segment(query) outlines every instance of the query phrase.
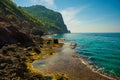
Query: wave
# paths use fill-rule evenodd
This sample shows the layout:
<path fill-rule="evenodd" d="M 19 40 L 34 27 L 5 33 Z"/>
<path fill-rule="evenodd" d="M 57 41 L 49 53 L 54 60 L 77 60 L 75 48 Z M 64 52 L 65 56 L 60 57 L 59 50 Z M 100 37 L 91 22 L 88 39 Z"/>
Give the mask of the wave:
<path fill-rule="evenodd" d="M 81 56 L 85 58 L 86 58 L 87 61 L 94 67 L 100 69 L 98 70 L 103 70 L 103 72 L 107 72 L 105 73 L 112 75 L 110 74 L 120 77 L 120 65 L 119 67 L 120 61 L 120 40 L 119 42 L 120 38 L 120 33 L 93 33 L 92 34 L 86 33 L 88 34 L 84 33 L 84 34 L 79 33 L 77 34 L 65 34 L 61 37 L 64 38 L 66 40 L 77 43 L 80 46 L 77 46 L 76 50 L 79 56 Z M 55 35 L 58 37 L 59 37 L 59 35 Z M 85 62 L 82 63 L 86 64 Z"/>
<path fill-rule="evenodd" d="M 103 67 L 99 67 L 95 65 L 94 64 L 94 63 L 88 61 L 88 59 L 83 57 L 79 57 L 80 61 L 94 72 L 99 74 L 100 75 L 105 77 L 111 80 L 115 80 L 120 79 L 119 77 L 117 77 L 110 75 L 106 73 L 105 72 L 105 68 Z M 114 74 L 115 72 L 111 70 Z"/>

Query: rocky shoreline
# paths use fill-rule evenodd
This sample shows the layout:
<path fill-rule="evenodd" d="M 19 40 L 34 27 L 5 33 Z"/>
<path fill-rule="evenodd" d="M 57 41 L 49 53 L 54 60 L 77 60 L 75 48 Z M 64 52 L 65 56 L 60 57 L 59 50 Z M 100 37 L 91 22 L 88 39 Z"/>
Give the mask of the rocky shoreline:
<path fill-rule="evenodd" d="M 55 52 L 54 51 L 55 48 L 58 47 L 62 46 L 62 44 L 60 44 L 58 45 L 57 41 L 58 40 L 54 41 L 54 44 L 50 44 L 51 42 L 49 44 L 49 41 L 53 41 L 53 39 L 44 39 L 44 40 L 40 38 L 37 38 L 37 40 L 35 40 L 35 44 L 37 45 L 26 47 L 21 46 L 14 44 L 8 45 L 4 45 L 0 50 L 0 80 L 45 80 L 50 78 L 51 80 L 53 77 L 54 76 L 54 78 L 59 80 L 60 79 L 64 78 L 63 75 L 60 74 L 55 76 L 55 75 L 43 75 L 36 70 L 32 68 L 31 63 L 36 60 L 42 60 L 50 56 L 54 55 Z M 48 42 L 46 45 L 47 40 Z M 42 41 L 42 45 L 41 43 Z M 42 40 L 39 40 L 40 39 Z M 53 46 L 50 46 L 51 45 Z"/>
<path fill-rule="evenodd" d="M 45 75 L 46 74 L 63 74 L 67 76 L 68 78 L 68 80 L 119 80 L 119 78 L 115 77 L 102 74 L 100 72 L 93 70 L 93 69 L 87 62 L 84 58 L 77 56 L 76 53 L 72 47 L 71 49 L 71 43 L 67 43 L 69 42 L 65 43 L 64 43 L 63 47 L 57 49 L 56 52 L 57 55 L 53 55 L 53 56 L 46 59 L 42 61 L 40 60 L 39 62 L 39 60 L 35 62 L 34 61 L 33 68 L 34 69 L 35 69 Z M 45 61 L 45 65 L 44 63 Z"/>
<path fill-rule="evenodd" d="M 49 80 L 47 79 L 52 80 L 81 80 L 79 79 L 86 80 L 118 80 L 116 79 L 110 78 L 98 73 L 99 72 L 95 72 L 90 69 L 88 63 L 86 66 L 85 60 L 82 58 L 77 56 L 74 51 L 73 47 L 77 45 L 76 44 L 64 43 L 64 40 L 62 39 L 55 39 L 44 37 L 42 39 L 40 38 L 36 38 L 39 40 L 35 40 L 38 42 L 35 42 L 35 46 L 23 47 L 21 47 L 15 44 L 3 46 L 0 50 L 0 80 Z M 36 61 L 36 62 L 41 61 L 45 61 L 49 64 L 48 65 L 42 68 L 34 68 L 36 67 L 32 63 Z"/>
<path fill-rule="evenodd" d="M 7 45 L 9 46 L 4 46 L 0 51 L 1 55 L 0 53 L 0 80 L 27 80 L 25 79 L 30 80 L 36 80 L 36 78 L 41 79 L 45 78 L 41 75 L 37 74 L 35 74 L 31 72 L 27 69 L 26 60 L 28 60 L 30 56 L 33 56 L 29 53 L 30 52 L 23 49 L 25 48 L 22 48 L 16 45 Z"/>

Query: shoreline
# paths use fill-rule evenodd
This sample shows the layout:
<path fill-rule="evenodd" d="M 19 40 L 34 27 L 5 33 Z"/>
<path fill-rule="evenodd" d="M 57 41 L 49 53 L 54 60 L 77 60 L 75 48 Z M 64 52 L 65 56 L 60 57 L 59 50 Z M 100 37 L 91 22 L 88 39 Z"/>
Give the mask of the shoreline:
<path fill-rule="evenodd" d="M 51 44 L 51 40 L 53 42 L 53 40 L 57 40 L 56 39 L 50 38 L 47 37 L 49 36 L 46 36 L 42 37 L 44 42 L 43 47 L 44 48 L 40 48 L 41 52 L 40 56 L 39 54 L 33 54 L 31 58 L 31 59 L 35 59 L 32 61 L 28 59 L 28 61 L 26 61 L 27 69 L 31 71 L 30 72 L 37 74 L 39 74 L 43 76 L 43 77 L 47 77 L 44 79 L 48 79 L 47 78 L 51 80 L 51 79 L 55 79 L 55 80 L 59 79 L 63 79 L 68 80 L 67 76 L 62 74 L 51 74 L 53 73 L 48 74 L 44 74 L 40 71 L 34 68 L 34 66 L 32 64 L 37 61 L 42 61 L 50 57 L 57 55 L 57 53 L 55 51 L 56 48 L 58 48 L 62 47 L 63 44 L 61 43 L 58 44 L 57 42 L 52 43 Z M 61 39 L 57 39 L 59 40 L 61 41 L 63 39 L 60 40 Z M 50 41 L 50 42 L 48 45 L 47 43 Z M 41 56 L 43 57 L 38 57 Z M 38 58 L 35 58 L 36 57 Z"/>
<path fill-rule="evenodd" d="M 88 69 L 90 69 L 93 73 L 95 73 L 95 74 L 99 74 L 99 76 L 101 76 L 107 79 L 104 79 L 104 80 L 117 80 L 117 78 L 116 77 L 110 76 L 109 75 L 105 75 L 105 74 L 100 73 L 99 71 L 95 71 L 95 69 L 93 68 L 93 66 L 92 66 L 87 62 L 88 61 L 83 58 L 83 57 L 79 57 L 79 56 L 78 57 L 76 52 L 74 52 L 74 54 L 71 55 L 72 57 L 71 58 L 74 58 L 77 57 L 77 59 L 79 59 L 79 61 L 81 61 L 82 65 L 85 65 Z M 56 51 L 57 54 L 59 54 L 59 51 Z M 63 48 L 67 48 L 65 46 L 63 46 Z M 66 46 L 70 48 L 70 46 Z M 70 43 L 70 42 L 67 42 L 67 43 Z M 50 70 L 51 72 L 52 70 Z M 65 42 L 64 45 L 65 45 Z M 67 73 L 64 73 L 67 74 Z M 76 79 L 79 80 L 79 79 Z M 54 70 L 53 71 L 54 72 Z M 45 73 L 45 74 L 47 74 Z M 74 50 L 75 51 L 75 50 Z M 54 55 L 53 56 L 54 56 Z M 58 55 L 59 56 L 59 55 Z M 74 64 L 73 64 L 74 65 Z M 53 67 L 54 68 L 54 67 Z M 43 71 L 44 72 L 44 71 Z M 61 73 L 61 72 L 60 72 Z M 49 73 L 50 74 L 50 73 Z M 71 80 L 71 79 L 70 79 Z M 88 80 L 89 80 L 89 79 Z"/>
<path fill-rule="evenodd" d="M 0 78 L 2 80 L 8 80 L 13 79 L 17 80 L 19 79 L 23 80 L 26 79 L 30 79 L 34 80 L 39 79 L 44 80 L 48 79 L 53 80 L 51 79 L 60 80 L 58 79 L 67 80 L 120 80 L 120 78 L 111 75 L 105 74 L 96 69 L 95 68 L 92 64 L 88 62 L 86 58 L 82 57 L 77 55 L 77 53 L 74 48 L 75 45 L 70 42 L 68 42 L 63 39 L 58 39 L 44 37 L 43 44 L 39 44 L 39 39 L 37 40 L 36 45 L 37 46 L 23 47 L 17 46 L 16 44 L 10 45 L 5 45 L 0 51 L 0 64 L 1 62 L 0 69 L 1 69 Z M 34 62 L 35 64 L 35 65 L 33 64 Z M 22 72 L 19 72 L 20 71 Z"/>
<path fill-rule="evenodd" d="M 120 79 L 118 77 L 106 74 L 107 73 L 102 73 L 98 70 L 96 68 L 95 69 L 93 65 L 90 65 L 86 59 L 80 56 L 80 61 L 90 69 L 94 72 L 98 74 L 111 80 L 117 80 L 117 78 Z"/>
<path fill-rule="evenodd" d="M 87 61 L 87 59 L 81 56 L 78 56 L 76 51 L 75 56 L 80 59 L 80 61 L 90 69 L 95 73 L 96 73 L 111 80 L 119 80 L 120 78 L 116 76 L 114 76 L 104 73 L 102 73 L 92 65 Z"/>

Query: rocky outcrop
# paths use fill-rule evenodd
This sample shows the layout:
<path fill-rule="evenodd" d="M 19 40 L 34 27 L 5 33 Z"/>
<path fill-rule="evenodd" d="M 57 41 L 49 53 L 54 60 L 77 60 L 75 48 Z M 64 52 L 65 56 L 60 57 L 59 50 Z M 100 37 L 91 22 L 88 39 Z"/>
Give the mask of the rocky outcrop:
<path fill-rule="evenodd" d="M 23 46 L 27 46 L 32 44 L 33 43 L 31 37 L 22 29 L 17 26 L 11 25 L 12 24 L 3 23 L 1 24 L 0 25 L 0 47 L 1 47 L 6 44 L 18 44 Z M 3 24 L 5 25 L 2 25 Z"/>
<path fill-rule="evenodd" d="M 44 80 L 44 78 L 41 74 L 37 74 L 30 72 L 27 68 L 27 67 L 26 63 L 25 63 L 27 59 L 31 56 L 29 52 L 24 50 L 24 48 L 22 48 L 16 45 L 7 45 L 9 46 L 5 46 L 1 49 L 0 50 L 0 80 Z"/>
<path fill-rule="evenodd" d="M 25 47 L 33 44 L 32 37 L 30 37 L 31 33 L 33 30 L 33 28 L 38 30 L 39 31 L 41 32 L 45 29 L 42 27 L 42 23 L 37 19 L 32 16 L 19 7 L 18 7 L 10 0 L 0 0 L 0 49 L 3 45 L 10 44 L 17 44 L 21 45 Z M 39 35 L 41 35 L 44 33 L 39 33 Z"/>

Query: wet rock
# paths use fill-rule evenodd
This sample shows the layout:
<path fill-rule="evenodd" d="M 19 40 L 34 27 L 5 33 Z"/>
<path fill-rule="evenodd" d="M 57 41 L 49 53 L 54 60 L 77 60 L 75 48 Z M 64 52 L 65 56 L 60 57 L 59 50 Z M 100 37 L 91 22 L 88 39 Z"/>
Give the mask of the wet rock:
<path fill-rule="evenodd" d="M 75 49 L 77 45 L 76 43 L 71 43 L 70 46 L 72 49 Z"/>
<path fill-rule="evenodd" d="M 32 51 L 32 47 L 29 47 L 25 50 L 29 51 Z"/>
<path fill-rule="evenodd" d="M 54 44 L 58 44 L 59 43 L 58 39 L 55 39 L 53 40 Z"/>

